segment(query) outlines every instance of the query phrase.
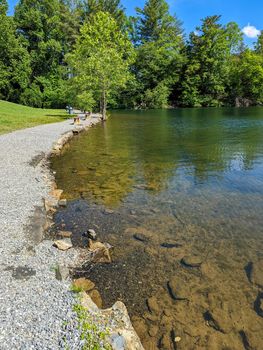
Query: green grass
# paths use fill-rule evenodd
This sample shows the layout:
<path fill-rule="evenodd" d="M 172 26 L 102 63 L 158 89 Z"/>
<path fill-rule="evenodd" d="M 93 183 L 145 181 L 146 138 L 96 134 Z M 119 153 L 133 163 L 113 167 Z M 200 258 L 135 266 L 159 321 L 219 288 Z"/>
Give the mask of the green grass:
<path fill-rule="evenodd" d="M 35 126 L 40 124 L 44 124 L 57 122 L 62 121 L 68 118 L 68 116 L 65 110 L 49 109 L 32 108 L 5 101 L 0 100 L 0 134 L 7 133 L 16 130 Z"/>
<path fill-rule="evenodd" d="M 76 312 L 78 320 L 80 333 L 81 333 L 80 337 L 83 343 L 81 350 L 110 350 L 113 348 L 107 343 L 106 338 L 109 332 L 105 332 L 99 329 L 99 326 L 90 318 L 89 313 L 82 305 L 76 304 L 74 307 L 74 311 Z"/>

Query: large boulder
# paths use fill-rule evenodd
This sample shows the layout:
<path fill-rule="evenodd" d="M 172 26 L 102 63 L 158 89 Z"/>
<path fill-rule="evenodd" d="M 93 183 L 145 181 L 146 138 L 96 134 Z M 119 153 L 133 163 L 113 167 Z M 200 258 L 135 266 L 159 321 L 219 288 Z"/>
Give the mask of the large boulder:
<path fill-rule="evenodd" d="M 91 318 L 94 318 L 94 323 L 99 322 L 101 327 L 108 331 L 108 334 L 106 340 L 112 348 L 112 350 L 144 350 L 144 349 L 138 336 L 133 327 L 126 308 L 122 302 L 118 301 L 114 304 L 112 308 L 103 310 L 99 309 L 98 307 L 86 293 L 81 293 L 81 303 L 84 308 L 89 312 Z"/>

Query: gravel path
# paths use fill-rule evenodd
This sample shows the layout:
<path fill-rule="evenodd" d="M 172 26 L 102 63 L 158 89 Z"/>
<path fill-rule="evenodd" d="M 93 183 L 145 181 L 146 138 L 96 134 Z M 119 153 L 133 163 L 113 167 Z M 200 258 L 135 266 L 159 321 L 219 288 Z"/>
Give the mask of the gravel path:
<path fill-rule="evenodd" d="M 59 264 L 71 264 L 77 256 L 73 249 L 65 253 L 53 247 L 51 241 L 44 241 L 36 244 L 37 237 L 37 229 L 31 219 L 35 212 L 36 207 L 40 213 L 43 206 L 43 197 L 47 196 L 50 189 L 45 179 L 46 175 L 40 165 L 34 166 L 29 164 L 36 156 L 49 153 L 53 145 L 62 134 L 72 129 L 71 120 L 60 123 L 43 125 L 0 136 L 0 175 L 1 179 L 0 186 L 0 350 L 30 349 L 53 350 L 65 348 L 63 329 L 63 324 L 73 324 L 75 317 L 72 311 L 73 297 L 69 290 L 70 281 L 61 282 L 56 279 L 54 269 Z M 78 349 L 78 333 L 75 329 L 71 334 L 66 335 L 68 349 Z M 94 123 L 98 119 L 93 119 Z"/>

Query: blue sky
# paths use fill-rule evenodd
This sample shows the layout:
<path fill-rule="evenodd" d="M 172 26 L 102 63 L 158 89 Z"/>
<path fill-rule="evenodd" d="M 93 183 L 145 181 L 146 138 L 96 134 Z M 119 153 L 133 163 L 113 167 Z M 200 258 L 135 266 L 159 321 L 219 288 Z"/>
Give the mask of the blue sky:
<path fill-rule="evenodd" d="M 263 29 L 263 0 L 250 0 L 252 1 L 244 0 L 168 0 L 172 13 L 176 13 L 179 19 L 183 21 L 186 34 L 193 30 L 194 30 L 196 26 L 200 24 L 200 19 L 210 15 L 218 14 L 222 15 L 222 22 L 226 23 L 230 21 L 234 21 L 238 23 L 241 28 L 245 28 L 248 35 L 255 38 L 248 38 L 246 35 L 246 42 L 251 45 L 256 39 L 256 34 L 258 34 L 258 30 Z M 128 14 L 134 14 L 134 8 L 137 6 L 142 7 L 144 3 L 144 0 L 122 0 L 123 5 L 126 7 Z M 18 0 L 9 0 L 10 12 L 11 14 L 14 7 Z M 249 23 L 250 27 L 246 29 Z"/>

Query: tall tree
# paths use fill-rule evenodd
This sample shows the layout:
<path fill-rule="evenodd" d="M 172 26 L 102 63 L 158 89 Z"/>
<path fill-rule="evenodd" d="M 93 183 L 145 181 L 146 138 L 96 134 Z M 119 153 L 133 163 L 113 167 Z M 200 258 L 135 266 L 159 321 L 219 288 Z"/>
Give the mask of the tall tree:
<path fill-rule="evenodd" d="M 137 8 L 137 24 L 135 27 L 138 31 L 136 44 L 137 48 L 137 59 L 133 69 L 136 75 L 138 84 L 137 89 L 137 93 L 135 97 L 136 101 L 141 107 L 154 108 L 166 107 L 168 105 L 172 87 L 174 83 L 178 80 L 179 74 L 182 64 L 182 59 L 181 50 L 183 45 L 183 41 L 181 25 L 177 18 L 169 13 L 169 6 L 165 0 L 147 0 L 143 9 Z"/>
<path fill-rule="evenodd" d="M 92 107 L 95 101 L 100 101 L 100 109 L 104 121 L 106 118 L 106 112 L 108 99 L 125 87 L 125 85 L 129 77 L 129 73 L 128 69 L 133 57 L 133 50 L 127 34 L 121 32 L 115 19 L 107 12 L 99 12 L 90 17 L 89 22 L 85 23 L 81 29 L 79 37 L 74 51 L 68 57 L 68 61 L 73 73 L 72 85 L 77 100 L 83 102 L 88 101 L 90 105 L 86 104 L 87 107 Z"/>
<path fill-rule="evenodd" d="M 164 0 L 147 0 L 143 8 L 136 8 L 138 16 L 139 25 L 138 27 L 140 40 L 142 43 L 149 42 L 153 42 L 165 37 L 166 36 L 171 42 L 171 39 L 177 40 L 178 36 L 182 35 L 181 22 L 174 16 L 169 13 L 169 7 L 168 3 Z"/>
<path fill-rule="evenodd" d="M 31 78 L 31 86 L 21 95 L 21 102 L 38 107 L 42 107 L 59 106 L 64 104 L 63 99 L 63 84 L 66 73 L 63 65 L 64 47 L 63 46 L 64 34 L 61 29 L 60 0 L 21 0 L 16 7 L 14 19 L 19 33 L 22 39 L 26 42 L 31 59 L 31 67 L 32 71 Z"/>
<path fill-rule="evenodd" d="M 122 5 L 120 0 L 83 0 L 82 3 L 84 18 L 99 12 L 108 12 L 116 21 L 122 28 L 125 23 L 125 21 L 126 17 L 124 8 Z"/>
<path fill-rule="evenodd" d="M 63 53 L 67 53 L 72 50 L 76 42 L 83 20 L 83 9 L 82 5 L 83 5 L 81 0 L 60 0 L 60 9 L 59 14 L 60 18 L 60 22 L 59 24 L 61 33 L 63 33 L 62 37 L 62 41 Z"/>
<path fill-rule="evenodd" d="M 201 27 L 197 27 L 196 31 L 191 33 L 189 41 L 186 50 L 188 60 L 185 69 L 182 80 L 182 87 L 181 101 L 183 105 L 190 106 L 216 106 L 221 105 L 226 98 L 226 85 L 229 74 L 231 56 L 241 44 L 242 40 L 242 35 L 237 25 L 233 23 L 223 26 L 219 23 L 221 16 L 213 16 L 203 19 Z"/>
<path fill-rule="evenodd" d="M 1 75 L 0 84 L 0 98 L 12 101 L 17 103 L 19 96 L 27 86 L 29 82 L 30 68 L 30 59 L 26 49 L 21 41 L 16 36 L 15 27 L 12 17 L 7 16 L 8 6 L 6 0 L 0 0 L 0 77 Z"/>

